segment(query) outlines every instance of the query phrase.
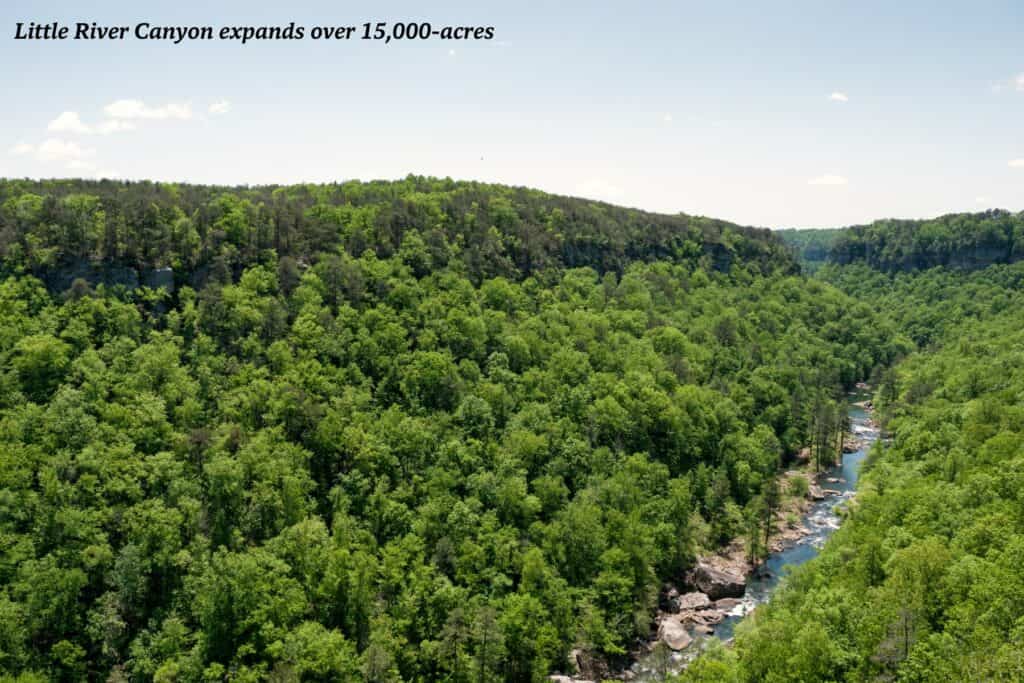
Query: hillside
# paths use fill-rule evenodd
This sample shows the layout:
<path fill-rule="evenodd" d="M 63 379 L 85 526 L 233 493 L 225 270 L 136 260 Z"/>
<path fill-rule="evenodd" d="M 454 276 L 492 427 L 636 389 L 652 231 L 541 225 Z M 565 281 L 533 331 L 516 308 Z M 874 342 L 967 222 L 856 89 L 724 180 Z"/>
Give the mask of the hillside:
<path fill-rule="evenodd" d="M 521 189 L 412 178 L 400 182 L 238 189 L 115 183 L 2 183 L 3 277 L 0 294 L 0 669 L 24 680 L 367 680 L 530 681 L 570 669 L 569 652 L 594 673 L 613 669 L 650 636 L 662 584 L 680 578 L 698 556 L 736 538 L 752 538 L 752 558 L 762 555 L 779 500 L 777 476 L 812 434 L 835 430 L 837 393 L 906 352 L 908 345 L 868 306 L 823 283 L 800 278 L 786 249 L 768 233 L 705 219 L 659 216 Z"/>
<path fill-rule="evenodd" d="M 1024 213 L 991 210 L 980 213 L 952 214 L 929 220 L 905 220 L 889 219 L 837 230 L 781 230 L 777 233 L 812 270 L 825 261 L 842 265 L 860 263 L 884 272 L 907 272 L 939 267 L 966 270 L 977 270 L 991 265 L 1012 263 L 1024 258 Z"/>
<path fill-rule="evenodd" d="M 1020 217 L 989 213 L 948 219 L 960 229 L 931 244 L 931 254 L 941 254 L 948 265 L 915 272 L 883 272 L 892 260 L 823 267 L 817 275 L 870 305 L 918 343 L 919 351 L 880 376 L 873 404 L 892 441 L 874 449 L 845 522 L 816 559 L 796 570 L 785 587 L 738 630 L 735 651 L 714 650 L 681 678 L 685 681 L 882 680 L 917 681 L 1022 680 L 1024 672 L 1019 656 L 1024 616 L 1020 554 L 1024 543 L 1020 475 L 1024 459 L 1020 405 L 1024 312 L 1024 263 L 998 264 L 968 271 L 963 264 L 978 266 L 978 249 L 997 226 L 1012 226 Z M 907 243 L 908 226 L 878 223 L 870 237 L 874 244 Z"/>
<path fill-rule="evenodd" d="M 277 257 L 306 262 L 340 250 L 357 259 L 368 250 L 384 260 L 404 250 L 419 250 L 418 274 L 456 262 L 474 283 L 497 276 L 518 280 L 551 269 L 587 267 L 620 275 L 631 262 L 701 262 L 716 270 L 728 270 L 735 260 L 762 273 L 797 271 L 788 253 L 772 232 L 699 217 L 653 214 L 592 201 L 550 195 L 535 190 L 411 176 L 402 181 L 235 188 L 107 181 L 0 181 L 0 258 L 8 269 L 22 268 L 45 279 L 55 289 L 65 289 L 77 275 L 90 281 L 133 285 L 156 269 L 173 268 L 178 283 L 200 286 L 211 278 L 234 277 L 273 249 Z"/>

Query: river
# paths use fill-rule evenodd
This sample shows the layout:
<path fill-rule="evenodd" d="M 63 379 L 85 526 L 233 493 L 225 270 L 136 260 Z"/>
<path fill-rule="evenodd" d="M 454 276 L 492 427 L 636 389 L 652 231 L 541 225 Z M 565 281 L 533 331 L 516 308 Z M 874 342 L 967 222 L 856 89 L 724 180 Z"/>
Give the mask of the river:
<path fill-rule="evenodd" d="M 802 524 L 811 532 L 777 552 L 771 553 L 759 571 L 748 579 L 744 596 L 739 604 L 707 635 L 691 633 L 694 637 L 693 643 L 683 651 L 672 653 L 667 669 L 671 673 L 677 673 L 705 647 L 709 638 L 717 638 L 724 641 L 732 638 L 736 624 L 757 605 L 766 602 L 789 570 L 814 558 L 826 541 L 839 526 L 841 520 L 835 510 L 851 498 L 856 486 L 860 467 L 871 446 L 878 438 L 879 432 L 865 409 L 857 404 L 870 399 L 870 394 L 862 390 L 848 394 L 848 413 L 851 431 L 861 444 L 858 450 L 843 455 L 841 462 L 818 475 L 818 481 L 823 488 L 839 492 L 813 503 L 801 518 Z M 665 672 L 666 661 L 656 662 L 653 653 L 640 657 L 630 668 L 634 681 L 652 681 L 663 680 L 659 670 Z"/>

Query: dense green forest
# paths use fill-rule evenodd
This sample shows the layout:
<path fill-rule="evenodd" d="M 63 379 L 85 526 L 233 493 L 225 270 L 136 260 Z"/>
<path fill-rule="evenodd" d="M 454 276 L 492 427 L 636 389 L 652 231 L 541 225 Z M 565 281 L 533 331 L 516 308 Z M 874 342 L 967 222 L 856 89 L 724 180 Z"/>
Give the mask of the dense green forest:
<path fill-rule="evenodd" d="M 522 189 L 410 177 L 403 181 L 267 188 L 219 188 L 101 181 L 0 181 L 0 669 L 18 680 L 171 681 L 534 681 L 566 669 L 569 651 L 612 666 L 649 633 L 660 587 L 689 568 L 696 555 L 769 522 L 777 474 L 833 409 L 838 392 L 910 352 L 914 344 L 872 306 L 822 281 L 806 280 L 784 244 L 770 233 L 706 219 L 649 214 Z"/>
<path fill-rule="evenodd" d="M 237 279 L 243 269 L 266 258 L 266 251 L 305 262 L 342 251 L 358 259 L 368 251 L 385 260 L 402 251 L 417 250 L 416 277 L 450 266 L 477 285 L 491 277 L 518 279 L 554 269 L 585 267 L 621 275 L 632 262 L 698 261 L 708 269 L 727 270 L 735 259 L 763 274 L 797 271 L 783 244 L 766 231 L 706 218 L 652 214 L 605 204 L 554 196 L 528 189 L 411 176 L 402 181 L 235 188 L 107 181 L 0 181 L 3 222 L 0 226 L 0 254 L 9 268 L 21 267 L 45 278 L 51 286 L 66 289 L 76 275 L 113 284 L 130 284 L 153 269 L 173 267 L 179 282 L 198 287 L 211 280 Z"/>
<path fill-rule="evenodd" d="M 1024 479 L 1024 413 L 1020 404 L 1024 391 L 1024 264 L 994 265 L 970 273 L 960 268 L 934 268 L 913 273 L 889 273 L 886 260 L 874 264 L 828 265 L 818 275 L 867 303 L 911 336 L 921 350 L 884 374 L 875 396 L 876 409 L 892 441 L 875 446 L 845 522 L 817 559 L 797 569 L 778 593 L 739 628 L 734 650 L 716 648 L 684 673 L 684 681 L 1024 681 Z M 989 213 L 949 220 L 958 228 L 950 243 L 934 243 L 933 253 L 951 254 L 966 244 L 969 254 L 991 237 L 994 224 L 1019 226 L 1020 217 Z M 905 224 L 872 235 L 876 243 L 896 243 L 906 238 Z"/>
<path fill-rule="evenodd" d="M 885 272 L 917 270 L 940 266 L 958 269 L 974 269 L 1000 263 L 1012 263 L 1024 258 L 1024 213 L 1014 214 L 1000 209 L 982 213 L 946 215 L 932 220 L 880 220 L 865 226 L 856 226 L 837 232 L 829 249 L 829 260 L 839 264 L 862 262 Z M 806 231 L 828 234 L 833 231 Z"/>
<path fill-rule="evenodd" d="M 713 646 L 680 676 L 685 681 L 951 681 L 1024 679 L 1024 464 L 1023 215 L 998 212 L 877 223 L 835 231 L 764 231 L 699 217 L 658 215 L 518 188 L 413 176 L 396 182 L 237 188 L 103 181 L 0 181 L 0 681 L 537 681 L 572 670 L 569 655 L 612 673 L 652 634 L 660 592 L 706 554 L 735 539 L 770 536 L 781 492 L 778 477 L 799 450 L 838 418 L 842 391 L 870 376 L 886 436 L 870 454 L 855 502 L 820 556 L 794 572 L 770 601 L 738 627 L 734 647 Z"/>

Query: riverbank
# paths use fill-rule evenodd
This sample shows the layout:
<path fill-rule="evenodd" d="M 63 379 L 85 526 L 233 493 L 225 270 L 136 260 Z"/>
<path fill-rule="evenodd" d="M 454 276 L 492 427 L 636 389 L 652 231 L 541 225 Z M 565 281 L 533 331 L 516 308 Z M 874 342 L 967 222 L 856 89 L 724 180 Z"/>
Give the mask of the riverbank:
<path fill-rule="evenodd" d="M 587 675 L 631 681 L 656 681 L 681 670 L 701 652 L 710 637 L 730 643 L 735 626 L 741 619 L 767 600 L 789 568 L 811 560 L 841 522 L 837 510 L 853 497 L 860 464 L 880 432 L 872 417 L 872 405 L 863 385 L 848 397 L 849 432 L 845 435 L 840 462 L 821 472 L 814 472 L 808 457 L 798 458 L 803 464 L 783 473 L 781 487 L 786 493 L 774 517 L 774 532 L 769 539 L 767 559 L 756 567 L 748 562 L 745 541 L 739 538 L 712 554 L 701 556 L 678 584 L 666 584 L 661 591 L 653 638 L 630 653 L 631 666 L 620 671 L 599 674 L 584 669 L 578 677 L 553 676 L 551 680 L 563 683 L 588 681 Z M 794 483 L 797 478 L 804 478 L 805 484 Z"/>

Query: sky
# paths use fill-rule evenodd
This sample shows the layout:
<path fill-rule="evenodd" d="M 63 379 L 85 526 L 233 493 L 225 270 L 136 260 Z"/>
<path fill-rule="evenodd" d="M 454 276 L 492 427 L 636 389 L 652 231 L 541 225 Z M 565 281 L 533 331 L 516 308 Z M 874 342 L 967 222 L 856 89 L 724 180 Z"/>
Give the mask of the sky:
<path fill-rule="evenodd" d="M 255 7 L 252 2 L 179 0 L 167 3 L 6 0 L 0 8 L 0 177 L 108 177 L 232 185 L 402 178 L 409 173 L 521 185 L 666 213 L 685 212 L 766 227 L 837 227 L 889 217 L 919 218 L 992 208 L 1024 210 L 1024 6 L 1023 2 L 652 2 L 608 3 L 586 2 L 291 2 Z M 445 25 L 494 26 L 493 41 L 299 41 L 284 42 L 52 41 L 14 40 L 16 22 L 182 25 L 327 26 L 412 20 Z"/>

